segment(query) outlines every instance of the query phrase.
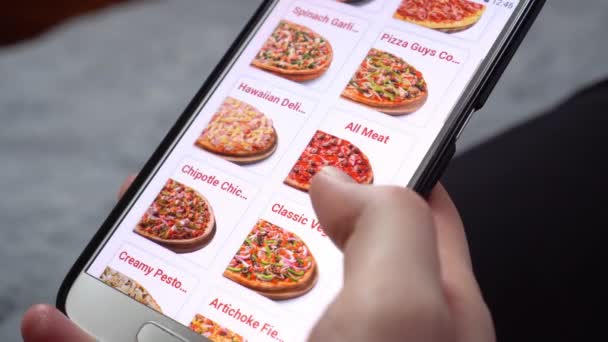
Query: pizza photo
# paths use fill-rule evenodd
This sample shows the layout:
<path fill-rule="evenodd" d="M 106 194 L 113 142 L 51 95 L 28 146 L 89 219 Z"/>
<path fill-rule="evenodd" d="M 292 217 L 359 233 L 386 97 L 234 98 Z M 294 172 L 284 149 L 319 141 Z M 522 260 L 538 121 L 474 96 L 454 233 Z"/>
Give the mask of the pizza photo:
<path fill-rule="evenodd" d="M 302 153 L 284 181 L 284 183 L 297 189 L 308 192 L 313 176 L 326 166 L 330 166 L 338 168 L 348 175 L 356 182 L 362 184 L 372 184 L 374 176 L 371 165 L 367 156 L 357 147 L 348 141 L 337 137 L 322 131 L 318 130 L 314 135 L 305 149 Z"/>
<path fill-rule="evenodd" d="M 318 276 L 316 261 L 309 249 L 302 239 L 295 234 L 267 221 L 260 219 L 248 235 L 236 254 L 231 260 L 223 273 L 225 277 L 270 299 L 277 300 L 283 300 L 295 298 L 303 295 L 310 291 L 316 284 Z"/>
<path fill-rule="evenodd" d="M 401 58 L 391 53 L 373 48 L 369 52 L 351 79 L 342 93 L 342 97 L 389 115 L 398 116 L 408 114 L 419 110 L 426 102 L 428 98 L 428 88 L 423 74 L 417 69 Z"/>
<path fill-rule="evenodd" d="M 189 325 L 190 329 L 197 333 L 202 335 L 208 339 L 213 342 L 245 342 L 248 341 L 240 335 L 230 330 L 219 325 L 215 322 L 208 318 L 200 314 L 196 314 Z"/>
<path fill-rule="evenodd" d="M 468 29 L 475 25 L 480 20 L 486 9 L 485 5 L 466 0 L 403 0 L 401 3 L 394 16 L 395 18 L 425 27 L 448 33 L 460 32 Z"/>
<path fill-rule="evenodd" d="M 333 59 L 333 50 L 329 41 L 314 31 L 306 27 L 286 20 L 282 20 L 263 46 L 254 59 L 252 65 L 258 68 L 297 82 L 313 80 L 322 76 L 329 68 Z"/>
<path fill-rule="evenodd" d="M 139 283 L 127 276 L 107 266 L 100 277 L 101 281 L 110 286 L 116 289 L 140 303 L 145 305 L 161 313 L 162 313 L 162 309 L 146 289 Z"/>
<path fill-rule="evenodd" d="M 246 164 L 258 162 L 267 158 L 275 152 L 278 144 L 278 136 L 271 119 L 255 107 L 232 97 L 228 97 L 213 116 L 208 125 L 196 141 L 196 146 L 237 164 Z"/>
<path fill-rule="evenodd" d="M 215 233 L 215 219 L 212 207 L 206 198 L 193 189 L 170 178 L 149 207 L 137 225 L 134 232 L 155 242 L 175 252 L 180 253 L 192 252 L 202 248 L 209 243 Z"/>

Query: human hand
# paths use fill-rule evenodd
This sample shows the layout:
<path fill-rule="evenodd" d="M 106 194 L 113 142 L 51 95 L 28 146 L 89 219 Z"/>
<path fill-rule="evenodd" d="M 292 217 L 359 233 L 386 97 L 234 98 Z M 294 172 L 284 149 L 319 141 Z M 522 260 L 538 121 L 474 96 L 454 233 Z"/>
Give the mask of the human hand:
<path fill-rule="evenodd" d="M 311 341 L 342 340 L 364 341 L 375 340 L 397 340 L 459 342 L 489 342 L 495 340 L 491 317 L 484 303 L 472 271 L 464 230 L 456 209 L 444 189 L 439 184 L 432 193 L 428 204 L 412 191 L 403 188 L 362 186 L 353 183 L 350 178 L 335 169 L 326 168 L 314 179 L 310 193 L 317 214 L 328 235 L 344 253 L 345 267 L 344 287 L 313 330 L 310 337 Z M 25 314 L 22 325 L 22 334 L 25 342 L 50 341 L 90 341 L 91 337 L 51 306 L 35 305 Z M 132 181 L 132 176 L 121 186 L 120 196 L 124 193 Z"/>
<path fill-rule="evenodd" d="M 474 276 L 463 225 L 456 208 L 445 190 L 439 183 L 432 192 L 428 202 L 409 189 L 399 187 L 363 186 L 356 184 L 347 176 L 336 169 L 326 168 L 314 178 L 310 192 L 315 211 L 327 234 L 344 253 L 344 285 L 340 293 L 318 322 L 310 337 L 310 341 L 402 341 L 425 342 L 495 342 L 495 333 L 491 317 Z"/>

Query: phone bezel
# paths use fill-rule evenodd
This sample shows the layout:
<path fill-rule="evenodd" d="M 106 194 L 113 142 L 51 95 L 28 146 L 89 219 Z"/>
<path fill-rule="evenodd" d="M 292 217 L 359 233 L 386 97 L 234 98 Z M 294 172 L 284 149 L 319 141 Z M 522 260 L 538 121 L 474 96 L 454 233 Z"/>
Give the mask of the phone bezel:
<path fill-rule="evenodd" d="M 145 322 L 154 321 L 175 332 L 188 340 L 196 341 L 207 340 L 174 320 L 142 305 L 117 291 L 107 286 L 85 272 L 92 259 L 105 244 L 112 232 L 155 174 L 193 119 L 244 49 L 249 41 L 279 0 L 262 0 L 260 5 L 221 60 L 190 102 L 182 114 L 142 169 L 132 185 L 111 212 L 72 267 L 60 287 L 57 298 L 57 307 L 90 333 L 108 340 L 134 340 L 139 329 Z M 546 0 L 522 0 L 518 12 L 513 15 L 456 106 L 453 112 L 417 170 L 408 186 L 421 193 L 427 193 L 443 171 L 443 159 L 453 150 L 457 135 L 473 111 L 482 106 L 485 98 L 498 79 L 544 4 Z"/>

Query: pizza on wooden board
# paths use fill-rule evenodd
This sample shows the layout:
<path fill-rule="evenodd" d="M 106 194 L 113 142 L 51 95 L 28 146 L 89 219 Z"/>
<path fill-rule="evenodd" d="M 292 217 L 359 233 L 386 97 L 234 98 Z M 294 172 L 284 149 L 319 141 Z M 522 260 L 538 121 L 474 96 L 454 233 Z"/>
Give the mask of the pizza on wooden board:
<path fill-rule="evenodd" d="M 189 326 L 191 330 L 202 335 L 208 339 L 213 342 L 245 342 L 248 341 L 240 335 L 228 329 L 221 326 L 215 322 L 208 318 L 200 314 L 196 314 L 192 320 Z"/>
<path fill-rule="evenodd" d="M 177 253 L 191 252 L 204 247 L 213 238 L 215 231 L 215 220 L 213 210 L 207 199 L 193 189 L 170 178 L 149 207 L 135 228 L 135 232 Z"/>
<path fill-rule="evenodd" d="M 267 158 L 275 152 L 278 144 L 278 136 L 273 126 L 273 121 L 255 107 L 234 98 L 228 97 L 211 119 L 208 125 L 197 140 L 196 145 L 227 160 L 240 164 L 245 164 L 257 162 Z"/>
<path fill-rule="evenodd" d="M 99 279 L 106 284 L 116 289 L 139 302 L 161 313 L 163 312 L 161 308 L 147 290 L 139 283 L 127 276 L 107 266 Z"/>
<path fill-rule="evenodd" d="M 282 20 L 263 46 L 254 59 L 252 65 L 263 70 L 268 71 L 285 78 L 295 81 L 306 81 L 318 78 L 324 74 L 329 68 L 333 59 L 333 50 L 331 45 L 326 39 L 307 27 L 288 21 Z"/>
<path fill-rule="evenodd" d="M 428 89 L 427 84 L 421 72 L 401 58 L 391 53 L 372 48 L 342 93 L 342 96 L 350 100 L 367 106 L 387 114 L 396 116 L 408 114 L 417 111 L 426 103 L 428 96 Z"/>
<path fill-rule="evenodd" d="M 284 181 L 288 185 L 300 190 L 308 191 L 313 176 L 326 166 L 336 167 L 346 173 L 358 183 L 363 184 L 372 184 L 374 176 L 371 165 L 366 155 L 357 147 L 348 141 L 318 130 L 302 153 Z"/>
<path fill-rule="evenodd" d="M 451 33 L 463 31 L 473 26 L 480 20 L 486 9 L 485 5 L 466 0 L 403 0 L 394 16 L 399 19 L 413 23 L 422 26 L 448 33 Z"/>
<path fill-rule="evenodd" d="M 309 249 L 299 236 L 267 221 L 260 219 L 253 228 L 236 254 L 231 260 L 224 273 L 225 277 L 262 295 L 274 300 L 283 300 L 302 296 L 313 288 L 317 281 L 318 275 L 316 261 Z"/>

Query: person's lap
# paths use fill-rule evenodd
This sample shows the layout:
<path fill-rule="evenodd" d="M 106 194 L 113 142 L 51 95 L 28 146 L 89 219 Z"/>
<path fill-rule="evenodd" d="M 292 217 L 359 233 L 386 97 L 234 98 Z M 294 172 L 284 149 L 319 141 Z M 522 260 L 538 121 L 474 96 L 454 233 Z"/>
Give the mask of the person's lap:
<path fill-rule="evenodd" d="M 608 105 L 608 82 L 603 82 L 583 91 L 542 117 L 510 131 L 455 159 L 447 171 L 443 181 L 460 210 L 467 229 L 477 276 L 496 322 L 499 341 L 579 341 L 601 331 L 604 312 L 602 275 L 604 256 L 603 228 L 608 227 L 606 206 L 608 168 L 603 160 L 606 156 L 608 118 L 605 112 Z"/>

